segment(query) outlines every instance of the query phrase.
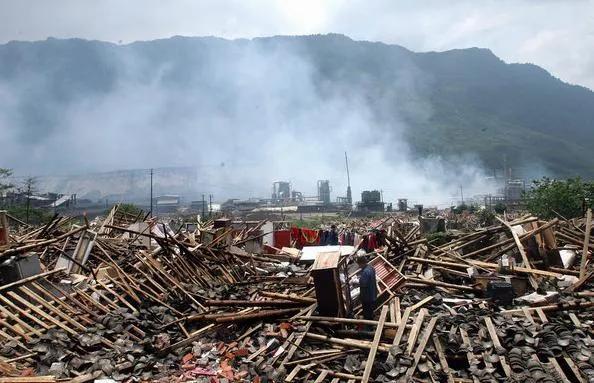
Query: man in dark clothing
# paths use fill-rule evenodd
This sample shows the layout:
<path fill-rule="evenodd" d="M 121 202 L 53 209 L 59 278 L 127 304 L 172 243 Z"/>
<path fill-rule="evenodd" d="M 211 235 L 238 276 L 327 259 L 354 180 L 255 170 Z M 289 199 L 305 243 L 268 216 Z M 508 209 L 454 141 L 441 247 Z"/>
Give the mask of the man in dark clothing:
<path fill-rule="evenodd" d="M 361 269 L 359 277 L 360 297 L 364 319 L 369 320 L 373 320 L 374 315 L 374 311 L 376 307 L 377 289 L 375 268 L 368 264 L 366 256 L 360 254 L 356 260 L 358 265 Z"/>
<path fill-rule="evenodd" d="M 326 241 L 326 245 L 338 245 L 338 235 L 336 225 L 332 225 L 331 228 L 331 229 L 328 233 Z"/>

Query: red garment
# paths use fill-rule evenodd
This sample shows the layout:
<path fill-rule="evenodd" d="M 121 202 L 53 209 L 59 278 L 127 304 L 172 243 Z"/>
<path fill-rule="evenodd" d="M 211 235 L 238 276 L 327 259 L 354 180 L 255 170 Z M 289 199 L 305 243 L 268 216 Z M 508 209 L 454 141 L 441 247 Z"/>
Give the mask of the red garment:
<path fill-rule="evenodd" d="M 376 235 L 375 233 L 371 233 L 368 237 L 367 250 L 370 252 L 374 250 L 378 247 Z"/>
<path fill-rule="evenodd" d="M 291 245 L 291 231 L 289 230 L 279 230 L 274 232 L 273 237 L 273 246 L 280 249 L 280 248 L 285 247 L 290 247 Z"/>
<path fill-rule="evenodd" d="M 305 242 L 304 245 L 308 245 L 311 246 L 315 245 L 319 245 L 320 241 L 320 237 L 319 232 L 318 230 L 314 230 L 303 228 L 302 227 L 301 232 Z"/>
<path fill-rule="evenodd" d="M 294 241 L 294 246 L 300 250 L 303 246 L 304 242 L 305 242 L 303 237 L 301 234 L 301 229 L 296 227 L 292 227 L 290 231 L 291 233 L 291 240 L 292 244 Z"/>
<path fill-rule="evenodd" d="M 295 243 L 295 248 L 301 249 L 305 246 L 311 246 L 319 244 L 320 238 L 318 231 L 305 228 L 301 228 L 293 227 L 291 230 L 291 241 Z"/>

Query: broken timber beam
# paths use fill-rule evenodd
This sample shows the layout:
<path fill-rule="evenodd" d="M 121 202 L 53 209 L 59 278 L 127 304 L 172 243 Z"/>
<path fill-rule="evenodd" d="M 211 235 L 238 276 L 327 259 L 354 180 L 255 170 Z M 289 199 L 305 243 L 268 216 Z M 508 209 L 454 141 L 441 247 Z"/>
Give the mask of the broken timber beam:
<path fill-rule="evenodd" d="M 362 379 L 362 383 L 368 383 L 373 367 L 373 365 L 377 351 L 382 334 L 384 325 L 388 311 L 388 306 L 384 305 L 382 309 L 374 337 L 365 367 Z"/>
<path fill-rule="evenodd" d="M 211 307 L 264 307 L 289 307 L 302 306 L 307 303 L 290 301 L 270 300 L 254 301 L 256 300 L 207 300 L 204 304 Z"/>
<path fill-rule="evenodd" d="M 582 257 L 580 265 L 580 279 L 585 277 L 586 273 L 586 266 L 588 255 L 588 248 L 590 236 L 591 228 L 592 214 L 592 210 L 588 209 L 586 217 L 586 226 L 585 237 L 582 252 Z"/>

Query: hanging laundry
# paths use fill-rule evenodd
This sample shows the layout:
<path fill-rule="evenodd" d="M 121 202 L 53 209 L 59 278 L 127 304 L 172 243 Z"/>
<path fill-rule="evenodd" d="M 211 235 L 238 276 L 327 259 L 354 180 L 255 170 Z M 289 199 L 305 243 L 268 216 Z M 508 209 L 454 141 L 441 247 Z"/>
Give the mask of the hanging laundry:
<path fill-rule="evenodd" d="M 320 241 L 320 237 L 319 232 L 320 231 L 303 228 L 302 227 L 301 232 L 301 233 L 305 241 L 304 245 L 319 245 Z"/>
<path fill-rule="evenodd" d="M 369 252 L 373 251 L 378 247 L 377 242 L 377 238 L 375 233 L 370 233 L 367 238 L 368 238 L 367 243 L 367 251 Z"/>
<path fill-rule="evenodd" d="M 292 227 L 290 231 L 291 231 L 291 242 L 295 244 L 292 245 L 300 250 L 303 246 L 304 242 L 303 237 L 301 234 L 301 229 L 296 227 Z"/>
<path fill-rule="evenodd" d="M 280 249 L 280 248 L 285 247 L 290 247 L 291 245 L 291 231 L 289 230 L 278 230 L 274 232 L 273 237 L 273 246 Z"/>

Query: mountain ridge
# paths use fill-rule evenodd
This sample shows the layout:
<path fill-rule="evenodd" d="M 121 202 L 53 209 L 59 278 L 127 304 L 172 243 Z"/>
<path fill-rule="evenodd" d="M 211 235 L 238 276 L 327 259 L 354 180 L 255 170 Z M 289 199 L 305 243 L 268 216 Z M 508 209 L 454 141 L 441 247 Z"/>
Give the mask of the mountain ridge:
<path fill-rule="evenodd" d="M 519 176 L 530 177 L 540 175 L 594 177 L 594 161 L 586 152 L 594 143 L 594 92 L 586 87 L 564 82 L 537 65 L 530 63 L 506 63 L 488 49 L 475 47 L 442 51 L 414 52 L 400 45 L 369 41 L 357 41 L 340 34 L 321 35 L 260 37 L 249 39 L 227 39 L 213 36 L 205 37 L 174 36 L 169 38 L 119 44 L 97 40 L 48 38 L 42 41 L 25 42 L 13 41 L 0 45 L 0 85 L 17 90 L 18 98 L 13 107 L 4 111 L 20 128 L 17 139 L 42 142 L 47 132 L 60 132 L 62 112 L 83 97 L 101 98 L 117 90 L 121 83 L 130 80 L 147 87 L 156 82 L 166 90 L 182 89 L 190 93 L 197 89 L 219 93 L 207 112 L 224 110 L 235 105 L 232 88 L 219 90 L 219 84 L 227 85 L 225 72 L 243 71 L 229 64 L 247 57 L 250 51 L 272 57 L 282 64 L 285 57 L 289 57 L 297 67 L 305 61 L 316 93 L 323 99 L 339 96 L 352 102 L 364 100 L 374 125 L 370 133 L 380 135 L 397 126 L 406 124 L 403 134 L 415 157 L 436 156 L 447 158 L 464 154 L 476 155 L 489 173 L 499 171 L 505 165 L 513 167 Z"/>

